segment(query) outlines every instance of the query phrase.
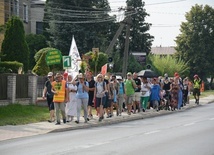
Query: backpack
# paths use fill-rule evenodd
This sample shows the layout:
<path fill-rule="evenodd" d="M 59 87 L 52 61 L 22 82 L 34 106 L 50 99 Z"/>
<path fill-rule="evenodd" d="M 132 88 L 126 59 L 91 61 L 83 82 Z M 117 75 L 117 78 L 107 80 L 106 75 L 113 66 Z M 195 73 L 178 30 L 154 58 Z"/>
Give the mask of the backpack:
<path fill-rule="evenodd" d="M 105 86 L 106 84 L 103 80 L 102 85 L 103 83 L 103 90 L 105 90 Z M 96 89 L 96 93 L 97 91 L 97 84 L 98 82 L 95 83 Z"/>
<path fill-rule="evenodd" d="M 125 87 L 124 82 L 120 83 L 122 84 L 123 92 L 125 95 Z M 119 91 L 120 87 L 118 87 L 117 94 Z"/>

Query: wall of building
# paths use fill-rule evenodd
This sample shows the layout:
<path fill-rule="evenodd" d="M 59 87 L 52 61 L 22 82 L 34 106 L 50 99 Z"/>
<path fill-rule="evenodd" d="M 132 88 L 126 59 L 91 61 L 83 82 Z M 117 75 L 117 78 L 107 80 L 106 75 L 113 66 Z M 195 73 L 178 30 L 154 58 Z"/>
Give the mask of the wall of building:
<path fill-rule="evenodd" d="M 45 1 L 35 0 L 33 2 L 32 0 L 31 7 L 31 33 L 36 34 L 41 34 L 43 31 L 43 27 L 42 23 L 43 25 L 44 11 L 45 5 Z"/>

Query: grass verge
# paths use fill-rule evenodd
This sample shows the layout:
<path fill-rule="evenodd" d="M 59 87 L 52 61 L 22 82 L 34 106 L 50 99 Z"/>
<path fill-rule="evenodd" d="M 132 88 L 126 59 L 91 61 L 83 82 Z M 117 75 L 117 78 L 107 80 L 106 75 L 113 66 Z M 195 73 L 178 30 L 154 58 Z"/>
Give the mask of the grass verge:
<path fill-rule="evenodd" d="M 47 107 L 41 107 L 33 105 L 25 105 L 15 104 L 11 104 L 7 106 L 1 106 L 0 109 L 0 126 L 9 125 L 18 125 L 23 124 L 34 123 L 48 120 L 49 116 L 49 112 Z"/>
<path fill-rule="evenodd" d="M 206 97 L 210 95 L 214 95 L 214 90 L 207 90 L 203 92 L 202 92 L 200 96 L 200 98 Z M 194 97 L 192 93 L 191 94 L 190 99 L 194 99 Z"/>

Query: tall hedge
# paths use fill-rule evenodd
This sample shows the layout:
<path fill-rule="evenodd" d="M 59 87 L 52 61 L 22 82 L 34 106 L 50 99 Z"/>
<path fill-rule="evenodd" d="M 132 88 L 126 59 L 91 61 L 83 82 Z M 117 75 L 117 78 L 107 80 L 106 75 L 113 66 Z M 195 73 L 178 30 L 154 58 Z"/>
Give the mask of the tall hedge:
<path fill-rule="evenodd" d="M 42 54 L 34 67 L 32 71 L 33 72 L 37 74 L 38 75 L 42 76 L 47 75 L 47 74 L 50 70 L 50 69 L 47 65 L 45 60 L 46 54 L 47 53 L 42 53 Z"/>
<path fill-rule="evenodd" d="M 28 69 L 29 61 L 29 49 L 25 39 L 25 33 L 23 23 L 18 17 L 13 16 L 6 24 L 6 31 L 5 33 L 1 51 L 5 54 L 5 57 L 2 58 L 3 61 L 17 61 L 21 63 L 23 63 L 25 73 Z"/>

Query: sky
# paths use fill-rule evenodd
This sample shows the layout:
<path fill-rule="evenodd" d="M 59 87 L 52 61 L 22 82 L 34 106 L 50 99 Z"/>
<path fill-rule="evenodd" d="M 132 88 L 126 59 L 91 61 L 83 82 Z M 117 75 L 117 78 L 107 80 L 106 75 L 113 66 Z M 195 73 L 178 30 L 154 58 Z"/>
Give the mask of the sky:
<path fill-rule="evenodd" d="M 192 6 L 196 4 L 203 5 L 207 4 L 213 7 L 214 7 L 214 0 L 144 0 L 145 4 L 145 8 L 147 13 L 151 15 L 150 16 L 146 18 L 146 22 L 151 23 L 152 25 L 151 30 L 150 28 L 149 33 L 155 37 L 153 43 L 152 47 L 160 46 L 164 47 L 175 46 L 176 44 L 174 40 L 180 33 L 180 27 L 181 23 L 185 21 L 185 13 L 190 11 Z M 122 7 L 126 6 L 126 0 L 108 0 L 110 4 L 112 10 L 118 10 L 118 8 L 122 6 Z M 171 2 L 169 3 L 164 3 L 166 2 Z"/>

